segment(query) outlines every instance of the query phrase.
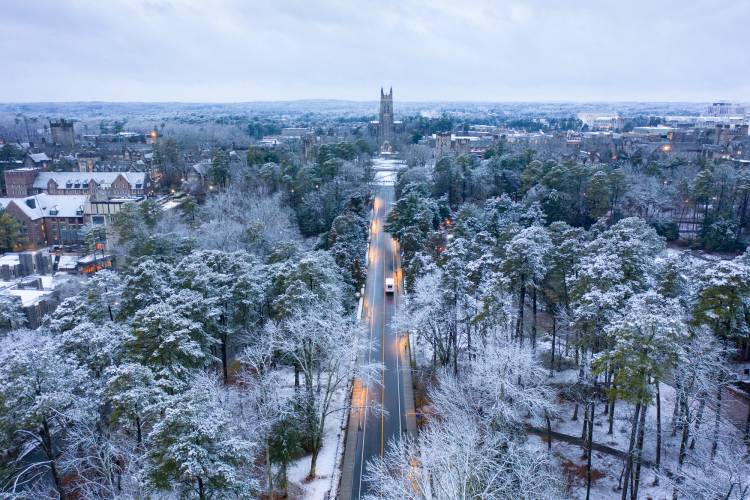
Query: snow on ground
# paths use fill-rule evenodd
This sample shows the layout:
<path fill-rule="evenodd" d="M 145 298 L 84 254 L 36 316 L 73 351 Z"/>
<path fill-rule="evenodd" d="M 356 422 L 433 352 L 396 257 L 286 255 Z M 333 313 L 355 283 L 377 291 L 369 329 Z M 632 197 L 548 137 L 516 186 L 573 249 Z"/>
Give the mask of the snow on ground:
<path fill-rule="evenodd" d="M 311 456 L 307 455 L 289 465 L 288 478 L 290 483 L 296 483 L 302 490 L 302 498 L 306 500 L 323 500 L 332 486 L 331 481 L 337 461 L 337 453 L 341 452 L 338 445 L 342 431 L 342 413 L 334 413 L 326 419 L 323 441 L 323 446 L 319 454 L 316 468 L 317 472 L 316 479 L 306 483 L 306 478 L 310 468 Z M 343 387 L 336 395 L 331 405 L 332 408 L 343 406 L 346 391 Z"/>
<path fill-rule="evenodd" d="M 616 403 L 612 434 L 608 434 L 608 415 L 604 414 L 605 403 L 601 402 L 596 405 L 593 438 L 594 442 L 624 451 L 628 449 L 634 406 L 619 399 Z M 617 498 L 620 492 L 616 490 L 623 467 L 622 459 L 595 450 L 592 455 L 593 480 L 591 498 Z M 662 468 L 671 469 L 676 467 L 680 445 L 679 431 L 673 436 L 672 419 L 676 395 L 674 388 L 667 384 L 660 383 L 661 399 L 662 447 L 661 456 Z M 573 479 L 571 498 L 585 498 L 585 479 L 586 461 L 581 446 L 553 440 L 552 451 L 560 461 L 563 468 Z M 585 407 L 579 406 L 577 421 L 572 419 L 575 403 L 568 401 L 559 401 L 559 414 L 552 421 L 552 431 L 581 438 Z M 658 500 L 672 498 L 671 488 L 664 484 L 654 486 L 654 471 L 646 466 L 642 471 L 639 498 Z M 643 455 L 644 460 L 655 461 L 656 423 L 656 407 L 653 403 L 647 412 Z M 555 373 L 551 381 L 556 385 L 566 385 L 576 381 L 578 370 L 568 369 Z M 715 412 L 706 406 L 701 433 L 710 433 L 715 421 Z M 741 435 L 735 426 L 722 419 L 720 434 L 737 438 Z M 710 439 L 700 435 L 696 440 L 695 452 L 708 450 L 711 445 Z M 530 435 L 530 440 L 546 447 L 541 437 Z"/>

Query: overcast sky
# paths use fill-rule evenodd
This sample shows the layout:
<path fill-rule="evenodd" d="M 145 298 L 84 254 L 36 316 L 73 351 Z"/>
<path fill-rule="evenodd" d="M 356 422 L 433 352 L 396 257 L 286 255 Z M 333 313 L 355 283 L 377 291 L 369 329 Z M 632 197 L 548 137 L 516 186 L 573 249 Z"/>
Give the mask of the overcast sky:
<path fill-rule="evenodd" d="M 322 98 L 376 100 L 381 85 L 394 87 L 395 100 L 439 100 L 496 101 L 541 100 L 568 101 L 628 100 L 705 101 L 720 99 L 750 102 L 750 51 L 748 47 L 750 1 L 678 0 L 375 0 L 1 0 L 0 5 L 0 101 L 69 101 L 73 100 L 225 102 Z"/>

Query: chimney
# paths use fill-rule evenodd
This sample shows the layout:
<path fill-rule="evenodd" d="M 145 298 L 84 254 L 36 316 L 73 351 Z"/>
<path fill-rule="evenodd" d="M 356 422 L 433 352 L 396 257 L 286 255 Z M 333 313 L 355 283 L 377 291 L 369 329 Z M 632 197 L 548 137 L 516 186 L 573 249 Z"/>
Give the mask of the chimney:
<path fill-rule="evenodd" d="M 35 198 L 27 198 L 25 201 L 25 202 L 29 208 L 34 209 L 36 208 Z"/>

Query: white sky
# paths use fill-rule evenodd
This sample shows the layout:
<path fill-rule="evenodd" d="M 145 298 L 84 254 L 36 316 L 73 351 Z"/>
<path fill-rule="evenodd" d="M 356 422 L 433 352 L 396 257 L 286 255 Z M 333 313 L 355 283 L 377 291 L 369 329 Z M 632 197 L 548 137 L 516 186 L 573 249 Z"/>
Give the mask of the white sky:
<path fill-rule="evenodd" d="M 747 40 L 750 23 L 750 1 L 678 0 L 375 0 L 1 0 L 0 5 L 0 101 L 68 101 L 72 100 L 225 102 L 319 98 L 365 100 L 377 99 L 380 86 L 394 86 L 395 100 L 465 100 L 472 101 L 561 100 L 581 101 L 624 100 L 707 101 L 721 99 L 750 102 L 750 53 Z"/>

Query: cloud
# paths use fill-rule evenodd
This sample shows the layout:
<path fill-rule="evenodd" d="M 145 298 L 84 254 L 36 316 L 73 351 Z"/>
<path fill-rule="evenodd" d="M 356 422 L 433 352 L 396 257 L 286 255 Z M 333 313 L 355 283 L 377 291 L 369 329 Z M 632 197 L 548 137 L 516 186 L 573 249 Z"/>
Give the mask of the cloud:
<path fill-rule="evenodd" d="M 644 0 L 619 1 L 489 0 L 382 0 L 375 2 L 336 0 L 279 0 L 272 2 L 233 0 L 38 0 L 5 0 L 0 8 L 0 38 L 5 78 L 0 79 L 0 99 L 12 101 L 58 100 L 237 101 L 312 98 L 373 99 L 381 85 L 393 85 L 399 100 L 708 100 L 720 98 L 748 101 L 750 76 L 743 34 L 750 15 L 750 2 L 716 3 L 708 1 Z"/>

